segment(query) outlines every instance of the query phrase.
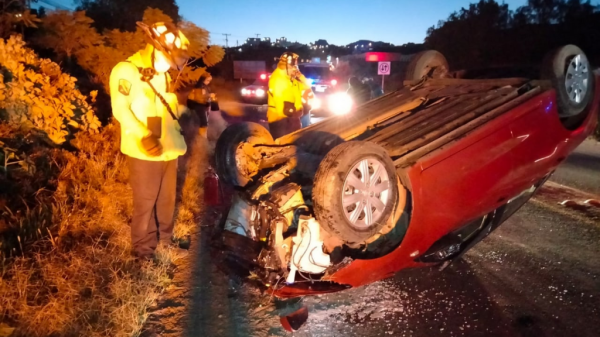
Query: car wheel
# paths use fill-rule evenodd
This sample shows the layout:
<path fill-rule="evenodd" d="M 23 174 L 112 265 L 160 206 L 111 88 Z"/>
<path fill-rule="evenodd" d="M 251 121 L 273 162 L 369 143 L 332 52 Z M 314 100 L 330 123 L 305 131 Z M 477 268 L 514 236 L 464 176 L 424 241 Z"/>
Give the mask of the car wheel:
<path fill-rule="evenodd" d="M 572 124 L 573 117 L 581 117 L 592 100 L 594 89 L 594 76 L 589 62 L 586 56 L 581 49 L 574 45 L 566 45 L 555 50 L 546 56 L 542 66 L 542 79 L 550 80 L 556 91 L 558 112 L 561 119 L 571 119 L 566 121 L 566 124 Z M 582 118 L 574 118 L 578 120 Z"/>
<path fill-rule="evenodd" d="M 315 215 L 317 219 L 326 231 L 347 243 L 359 243 L 364 242 L 379 232 L 388 222 L 398 201 L 398 188 L 395 168 L 385 149 L 371 142 L 354 141 L 341 144 L 333 148 L 325 157 L 320 164 L 316 174 L 312 193 Z"/>
<path fill-rule="evenodd" d="M 218 139 L 215 150 L 215 158 L 217 173 L 225 182 L 237 186 L 242 187 L 252 180 L 254 170 L 249 169 L 248 165 L 252 165 L 251 162 L 242 159 L 245 152 L 240 148 L 244 144 L 273 144 L 273 138 L 266 128 L 259 124 L 250 122 L 244 122 L 231 125 L 225 129 Z"/>
<path fill-rule="evenodd" d="M 449 66 L 447 60 L 440 52 L 433 50 L 428 50 L 419 53 L 414 56 L 407 67 L 405 80 L 419 80 L 426 76 L 437 79 L 446 77 L 449 70 Z"/>

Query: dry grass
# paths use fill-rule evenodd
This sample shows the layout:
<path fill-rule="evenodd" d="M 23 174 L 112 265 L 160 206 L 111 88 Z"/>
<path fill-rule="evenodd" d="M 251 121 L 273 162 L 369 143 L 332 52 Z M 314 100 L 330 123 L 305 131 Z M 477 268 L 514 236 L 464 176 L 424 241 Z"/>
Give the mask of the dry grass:
<path fill-rule="evenodd" d="M 37 224 L 39 228 L 46 228 L 48 234 L 24 247 L 24 254 L 11 258 L 2 258 L 0 268 L 0 322 L 16 328 L 13 336 L 137 336 L 148 315 L 147 310 L 170 282 L 168 272 L 172 261 L 178 257 L 168 250 L 159 251 L 155 262 L 137 262 L 130 254 L 130 235 L 129 224 L 132 207 L 131 191 L 127 183 L 128 172 L 124 157 L 118 154 L 118 128 L 109 124 L 100 135 L 78 137 L 76 144 L 80 151 L 76 154 L 62 152 L 61 172 L 52 204 L 51 224 Z M 207 146 L 200 140 L 192 147 L 188 162 L 205 163 L 201 165 L 188 165 L 190 174 L 183 181 L 182 202 L 177 215 L 177 236 L 187 236 L 193 229 L 200 211 L 198 200 L 202 198 L 201 181 L 206 161 L 201 158 L 207 152 L 202 148 Z"/>
<path fill-rule="evenodd" d="M 206 139 L 201 137 L 193 137 L 192 146 L 189 147 L 188 152 L 180 161 L 179 178 L 181 189 L 178 200 L 178 207 L 176 213 L 174 236 L 178 239 L 188 239 L 198 225 L 203 209 L 202 205 L 204 196 L 203 183 L 204 174 L 208 166 L 208 158 L 212 151 L 212 147 Z"/>

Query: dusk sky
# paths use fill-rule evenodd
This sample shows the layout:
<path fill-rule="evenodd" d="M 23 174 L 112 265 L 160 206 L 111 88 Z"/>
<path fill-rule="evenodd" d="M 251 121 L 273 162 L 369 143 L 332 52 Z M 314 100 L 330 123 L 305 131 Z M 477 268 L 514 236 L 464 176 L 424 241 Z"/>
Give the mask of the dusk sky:
<path fill-rule="evenodd" d="M 424 41 L 427 29 L 439 21 L 447 18 L 450 13 L 477 1 L 473 0 L 318 0 L 312 1 L 252 0 L 177 0 L 181 15 L 185 18 L 210 31 L 213 44 L 225 44 L 225 38 L 222 34 L 229 33 L 229 46 L 243 43 L 247 38 L 257 36 L 275 38 L 285 37 L 289 40 L 304 43 L 313 42 L 318 39 L 326 39 L 330 44 L 344 45 L 360 39 L 389 42 L 399 45 L 409 42 L 419 43 Z M 503 0 L 513 10 L 525 4 L 528 0 Z M 75 8 L 74 0 L 51 0 Z M 591 3 L 598 4 L 600 0 L 595 0 Z"/>
<path fill-rule="evenodd" d="M 360 39 L 390 42 L 396 44 L 411 42 L 422 42 L 429 27 L 436 24 L 438 20 L 447 18 L 450 13 L 476 1 L 470 0 L 317 0 L 313 1 L 251 0 L 178 0 L 181 14 L 187 19 L 211 31 L 212 44 L 225 44 L 223 33 L 233 34 L 229 38 L 229 45 L 235 45 L 237 39 L 241 45 L 247 37 L 254 37 L 258 34 L 273 39 L 284 36 L 289 40 L 304 43 L 313 42 L 318 39 L 326 39 L 329 43 L 341 45 L 350 43 Z M 505 0 L 512 10 L 528 2 L 525 0 Z"/>

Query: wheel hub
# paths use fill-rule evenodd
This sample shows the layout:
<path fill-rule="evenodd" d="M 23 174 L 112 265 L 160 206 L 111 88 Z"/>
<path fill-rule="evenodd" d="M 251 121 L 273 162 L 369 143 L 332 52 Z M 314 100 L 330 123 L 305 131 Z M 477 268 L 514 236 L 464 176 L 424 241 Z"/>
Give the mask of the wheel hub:
<path fill-rule="evenodd" d="M 565 86 L 571 102 L 578 104 L 583 101 L 587 93 L 589 73 L 589 65 L 587 59 L 581 55 L 577 55 L 572 58 L 568 65 L 565 77 Z"/>
<path fill-rule="evenodd" d="M 375 224 L 381 218 L 389 200 L 389 191 L 390 187 L 389 176 L 385 168 L 384 164 L 375 158 L 365 158 L 356 163 L 349 172 L 345 179 L 342 197 L 342 203 L 347 220 L 354 226 L 358 228 L 368 228 Z"/>

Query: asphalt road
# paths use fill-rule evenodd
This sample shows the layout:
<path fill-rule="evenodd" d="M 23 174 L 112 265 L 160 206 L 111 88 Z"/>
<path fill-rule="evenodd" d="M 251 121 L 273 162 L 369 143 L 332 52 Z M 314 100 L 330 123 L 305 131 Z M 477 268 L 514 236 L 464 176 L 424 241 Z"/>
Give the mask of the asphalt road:
<path fill-rule="evenodd" d="M 552 180 L 558 183 L 572 187 L 598 195 L 600 195 L 600 142 L 591 139 L 587 139 L 569 156 L 565 162 L 561 164 L 553 176 Z"/>
<path fill-rule="evenodd" d="M 389 279 L 363 287 L 338 293 L 305 298 L 305 303 L 310 311 L 308 323 L 292 336 L 599 336 L 600 325 L 600 221 L 583 221 L 553 203 L 543 203 L 535 199 L 528 203 L 503 225 L 456 263 L 441 272 L 434 268 L 406 270 Z M 269 297 L 248 286 L 231 281 L 214 266 L 207 252 L 208 228 L 197 234 L 188 259 L 181 264 L 173 286 L 150 319 L 151 330 L 164 336 L 289 336 L 282 328 Z"/>

